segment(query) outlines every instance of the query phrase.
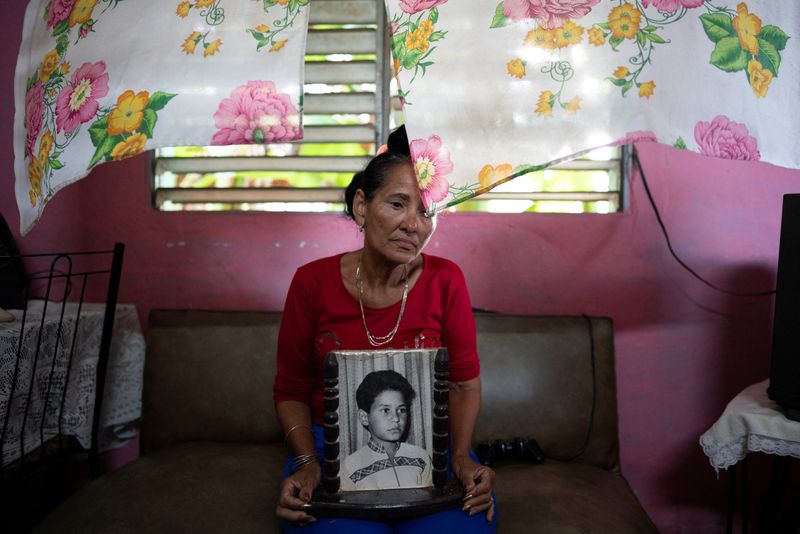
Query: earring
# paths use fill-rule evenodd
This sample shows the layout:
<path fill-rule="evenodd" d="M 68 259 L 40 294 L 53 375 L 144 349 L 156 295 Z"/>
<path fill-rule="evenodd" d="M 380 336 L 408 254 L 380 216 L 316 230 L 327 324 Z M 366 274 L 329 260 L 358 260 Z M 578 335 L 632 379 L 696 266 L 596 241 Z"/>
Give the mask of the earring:
<path fill-rule="evenodd" d="M 361 224 L 358 226 L 359 232 L 363 233 L 364 231 L 364 224 Z"/>

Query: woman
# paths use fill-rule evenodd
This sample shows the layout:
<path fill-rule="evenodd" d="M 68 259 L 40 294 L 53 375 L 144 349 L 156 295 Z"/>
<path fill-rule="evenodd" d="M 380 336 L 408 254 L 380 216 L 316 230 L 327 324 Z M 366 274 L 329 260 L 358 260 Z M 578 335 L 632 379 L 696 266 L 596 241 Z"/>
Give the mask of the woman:
<path fill-rule="evenodd" d="M 431 531 L 490 532 L 494 530 L 493 470 L 477 463 L 471 454 L 470 444 L 480 405 L 481 393 L 475 327 L 463 274 L 453 262 L 421 253 L 436 228 L 436 218 L 426 216 L 410 157 L 405 129 L 401 127 L 390 136 L 387 151 L 374 157 L 363 172 L 357 173 L 345 192 L 346 211 L 365 235 L 362 249 L 319 260 L 299 268 L 291 284 L 284 309 L 278 343 L 277 372 L 274 391 L 276 409 L 293 454 L 280 490 L 277 514 L 288 533 L 299 525 L 308 533 L 310 524 L 321 532 L 426 532 Z M 321 481 L 323 394 L 322 365 L 324 354 L 335 349 L 358 350 L 447 346 L 450 359 L 451 472 L 462 482 L 466 494 L 462 508 L 390 525 L 364 520 L 317 520 L 306 513 L 312 493 Z"/>

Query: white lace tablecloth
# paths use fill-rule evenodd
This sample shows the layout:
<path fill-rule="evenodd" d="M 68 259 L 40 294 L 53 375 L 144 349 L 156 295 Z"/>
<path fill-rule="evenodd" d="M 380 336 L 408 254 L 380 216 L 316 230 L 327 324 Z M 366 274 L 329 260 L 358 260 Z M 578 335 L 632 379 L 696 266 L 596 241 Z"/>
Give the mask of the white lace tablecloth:
<path fill-rule="evenodd" d="M 57 334 L 61 303 L 49 302 L 42 328 L 43 301 L 30 301 L 21 342 L 20 337 L 22 310 L 9 310 L 18 320 L 0 324 L 0 432 L 8 410 L 9 415 L 2 444 L 2 465 L 20 458 L 23 441 L 25 453 L 35 450 L 41 443 L 40 424 L 44 418 L 44 441 L 56 435 L 58 422 L 58 407 L 64 392 L 68 355 L 73 343 L 78 304 L 68 303 L 65 308 L 61 336 Z M 134 304 L 119 304 L 116 309 L 100 422 L 100 451 L 118 447 L 134 436 L 141 413 L 141 401 L 145 348 L 145 343 Z M 96 372 L 105 306 L 101 304 L 84 303 L 80 315 L 64 405 L 61 415 L 62 433 L 75 436 L 84 448 L 90 446 L 96 383 Z M 28 391 L 34 371 L 34 360 L 40 330 L 42 336 L 27 416 L 23 415 L 28 405 Z M 18 350 L 20 359 L 13 396 L 10 400 Z M 47 386 L 51 372 L 54 379 L 51 386 Z M 53 367 L 54 353 L 59 355 Z M 25 430 L 21 441 L 23 418 Z"/>
<path fill-rule="evenodd" d="M 800 458 L 800 423 L 787 418 L 776 403 L 767 397 L 768 379 L 746 388 L 729 403 L 720 418 L 700 438 L 700 443 L 711 464 L 716 470 L 728 468 L 744 458 L 750 452 L 761 452 L 776 455 Z"/>

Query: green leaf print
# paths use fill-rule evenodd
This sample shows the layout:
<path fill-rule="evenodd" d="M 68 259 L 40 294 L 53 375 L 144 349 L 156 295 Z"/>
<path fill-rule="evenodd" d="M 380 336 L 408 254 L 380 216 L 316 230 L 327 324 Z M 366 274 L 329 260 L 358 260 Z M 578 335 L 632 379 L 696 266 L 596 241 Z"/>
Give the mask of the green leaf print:
<path fill-rule="evenodd" d="M 121 137 L 118 136 L 113 138 L 109 137 L 105 138 L 102 143 L 98 146 L 96 151 L 89 163 L 87 169 L 91 168 L 109 155 L 118 142 L 121 141 Z"/>
<path fill-rule="evenodd" d="M 69 38 L 68 34 L 63 34 L 58 37 L 57 42 L 56 49 L 59 57 L 63 57 L 68 47 L 69 43 Z"/>
<path fill-rule="evenodd" d="M 673 146 L 676 148 L 686 150 L 687 146 L 685 142 L 682 138 L 683 137 L 678 137 Z"/>
<path fill-rule="evenodd" d="M 664 44 L 669 42 L 660 36 L 654 33 L 649 33 L 648 32 L 647 37 L 651 42 L 658 44 Z"/>
<path fill-rule="evenodd" d="M 415 51 L 407 53 L 402 57 L 401 62 L 402 67 L 406 69 L 410 69 L 417 65 L 423 53 L 415 50 Z"/>
<path fill-rule="evenodd" d="M 789 38 L 781 29 L 773 25 L 763 26 L 757 37 L 761 40 L 767 41 L 774 46 L 776 50 L 783 50 Z"/>
<path fill-rule="evenodd" d="M 780 64 L 780 54 L 771 43 L 757 36 L 757 40 L 759 45 L 759 52 L 756 58 L 762 65 L 764 67 L 768 69 L 772 72 L 773 76 L 777 77 Z"/>
<path fill-rule="evenodd" d="M 730 36 L 719 40 L 716 45 L 714 50 L 711 55 L 710 62 L 713 65 L 726 72 L 734 72 L 745 69 L 748 57 L 746 53 L 741 47 L 738 38 Z"/>
<path fill-rule="evenodd" d="M 93 123 L 89 128 L 89 133 L 93 146 L 100 146 L 108 136 L 107 125 L 108 121 L 108 117 L 107 115 Z"/>
<path fill-rule="evenodd" d="M 144 134 L 148 138 L 152 138 L 157 120 L 157 116 L 155 112 L 151 109 L 145 108 L 143 112 L 143 119 L 139 131 Z"/>
<path fill-rule="evenodd" d="M 175 94 L 162 92 L 160 91 L 156 91 L 151 95 L 146 107 L 154 111 L 158 111 L 164 108 L 169 101 L 177 95 Z"/>
<path fill-rule="evenodd" d="M 503 2 L 501 1 L 496 8 L 494 17 L 490 26 L 490 28 L 500 28 L 506 26 L 511 22 L 505 15 L 503 8 Z"/>
<path fill-rule="evenodd" d="M 732 25 L 732 21 L 730 17 L 723 13 L 716 13 L 712 14 L 704 14 L 699 17 L 703 26 L 704 31 L 712 42 L 718 42 L 727 37 L 736 36 L 736 32 Z"/>
<path fill-rule="evenodd" d="M 428 18 L 429 19 L 431 23 L 435 24 L 438 20 L 439 16 L 439 12 L 437 7 L 433 7 L 430 11 Z"/>

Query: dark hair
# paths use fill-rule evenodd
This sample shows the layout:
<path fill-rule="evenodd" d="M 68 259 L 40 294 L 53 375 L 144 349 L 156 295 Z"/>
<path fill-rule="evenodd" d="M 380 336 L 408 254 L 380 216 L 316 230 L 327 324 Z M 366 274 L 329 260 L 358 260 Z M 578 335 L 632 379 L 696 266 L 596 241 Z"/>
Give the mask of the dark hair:
<path fill-rule="evenodd" d="M 410 405 L 411 401 L 416 397 L 416 393 L 406 378 L 395 371 L 389 370 L 373 371 L 366 375 L 357 389 L 356 394 L 356 401 L 358 408 L 366 412 L 369 412 L 377 396 L 381 393 L 388 390 L 401 392 L 406 404 Z"/>
<path fill-rule="evenodd" d="M 345 214 L 355 220 L 353 209 L 353 203 L 356 191 L 360 188 L 364 193 L 365 198 L 368 202 L 384 184 L 391 170 L 397 165 L 410 163 L 410 150 L 407 135 L 404 126 L 400 126 L 390 134 L 387 143 L 387 151 L 374 157 L 363 171 L 356 173 L 345 191 Z"/>

